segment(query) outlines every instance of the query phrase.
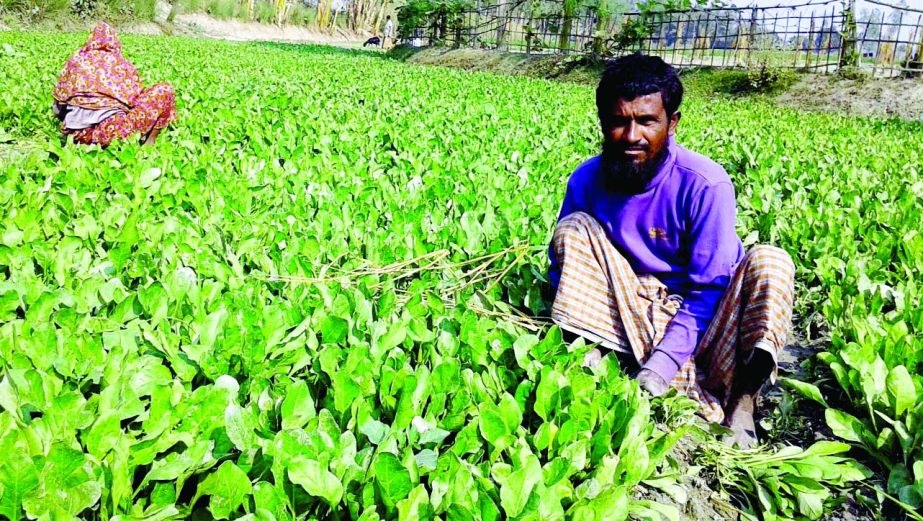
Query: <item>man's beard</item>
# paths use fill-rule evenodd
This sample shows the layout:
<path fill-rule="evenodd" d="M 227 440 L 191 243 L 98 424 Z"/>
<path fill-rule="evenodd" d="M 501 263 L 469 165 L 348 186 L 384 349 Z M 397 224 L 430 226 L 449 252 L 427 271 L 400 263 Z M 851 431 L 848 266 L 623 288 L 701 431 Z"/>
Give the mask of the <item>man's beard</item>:
<path fill-rule="evenodd" d="M 654 178 L 667 156 L 667 147 L 663 147 L 657 154 L 640 163 L 636 163 L 632 158 L 625 156 L 623 145 L 611 141 L 607 139 L 603 142 L 601 158 L 603 185 L 606 191 L 624 193 L 633 195 L 642 193 L 650 181 Z"/>

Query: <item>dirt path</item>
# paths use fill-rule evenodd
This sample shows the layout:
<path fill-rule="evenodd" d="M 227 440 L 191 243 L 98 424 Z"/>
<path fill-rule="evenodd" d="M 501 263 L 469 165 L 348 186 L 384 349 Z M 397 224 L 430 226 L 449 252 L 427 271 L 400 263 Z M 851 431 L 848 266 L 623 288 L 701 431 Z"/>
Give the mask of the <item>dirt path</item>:
<path fill-rule="evenodd" d="M 316 31 L 307 27 L 291 25 L 280 26 L 232 19 L 228 20 L 220 20 L 204 13 L 190 13 L 176 15 L 172 22 L 167 22 L 172 6 L 164 0 L 158 0 L 156 7 L 155 22 L 173 32 L 195 36 L 236 41 L 272 41 L 292 43 L 312 43 L 345 47 L 359 47 L 369 35 L 364 33 L 357 33 L 337 28 L 329 33 Z"/>
<path fill-rule="evenodd" d="M 275 41 L 291 43 L 313 43 L 346 47 L 359 47 L 369 35 L 349 32 L 339 29 L 332 33 L 323 33 L 315 31 L 306 27 L 289 25 L 281 27 L 273 25 L 235 20 L 219 20 L 203 13 L 176 15 L 173 24 L 180 33 L 211 38 L 238 41 Z"/>
<path fill-rule="evenodd" d="M 354 32 L 338 28 L 331 32 L 322 32 L 303 26 L 290 25 L 280 26 L 232 19 L 226 20 L 217 19 L 205 13 L 177 14 L 172 20 L 168 21 L 172 6 L 163 0 L 159 0 L 155 6 L 154 20 L 137 22 L 126 21 L 113 23 L 121 33 L 148 35 L 176 35 L 237 41 L 269 41 L 291 43 L 320 44 L 348 48 L 362 48 L 362 43 L 372 34 L 367 32 Z M 9 26 L 0 20 L 0 31 L 13 30 L 90 31 L 97 21 L 92 19 L 84 20 L 75 17 L 61 20 L 51 20 L 33 23 L 15 19 L 8 19 Z M 381 51 L 377 48 L 368 48 L 370 52 Z"/>
<path fill-rule="evenodd" d="M 362 43 L 371 35 L 370 33 L 349 31 L 339 28 L 329 33 L 302 26 L 286 25 L 281 28 L 273 24 L 267 24 L 237 20 L 221 20 L 204 13 L 177 14 L 170 22 L 168 18 L 172 8 L 170 3 L 160 0 L 156 3 L 154 19 L 150 21 L 114 23 L 120 32 L 130 34 L 153 35 L 176 35 L 237 41 L 270 41 L 290 43 L 320 44 L 348 48 L 362 48 Z M 9 26 L 0 21 L 0 31 L 11 30 L 36 30 L 71 31 L 78 32 L 91 30 L 96 20 L 83 20 L 74 18 L 70 19 L 32 23 L 10 19 Z M 369 47 L 370 51 L 381 51 Z"/>

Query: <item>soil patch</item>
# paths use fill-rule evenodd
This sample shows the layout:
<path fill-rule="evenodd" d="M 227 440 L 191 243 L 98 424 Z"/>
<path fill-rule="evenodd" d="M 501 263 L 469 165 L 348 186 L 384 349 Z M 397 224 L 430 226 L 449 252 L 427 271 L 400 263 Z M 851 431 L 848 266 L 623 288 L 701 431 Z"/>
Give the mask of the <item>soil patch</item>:
<path fill-rule="evenodd" d="M 852 115 L 897 118 L 916 121 L 923 121 L 923 78 L 881 78 L 847 79 L 832 75 L 803 75 L 792 87 L 775 99 L 779 105 L 805 110 L 840 113 Z"/>
<path fill-rule="evenodd" d="M 548 55 L 530 55 L 519 53 L 510 53 L 476 49 L 459 49 L 437 48 L 414 49 L 407 46 L 398 46 L 390 52 L 394 58 L 412 63 L 449 67 L 472 71 L 480 71 L 547 79 L 553 79 L 581 83 L 596 83 L 602 68 L 602 63 L 594 63 L 576 56 Z"/>
<path fill-rule="evenodd" d="M 160 24 L 153 22 L 146 22 L 144 23 L 140 23 L 120 26 L 120 31 L 128 34 L 151 35 L 162 35 L 166 33 Z"/>

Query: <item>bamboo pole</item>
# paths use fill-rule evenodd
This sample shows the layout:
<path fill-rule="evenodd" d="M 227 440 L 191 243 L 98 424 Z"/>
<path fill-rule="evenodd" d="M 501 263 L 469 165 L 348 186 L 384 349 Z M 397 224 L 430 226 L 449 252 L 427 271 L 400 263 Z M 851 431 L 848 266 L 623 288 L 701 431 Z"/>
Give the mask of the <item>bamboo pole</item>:
<path fill-rule="evenodd" d="M 814 34 L 815 30 L 815 26 L 814 13 L 812 12 L 810 25 L 808 38 L 807 51 L 805 66 L 806 69 L 810 69 L 812 57 L 814 52 L 815 38 Z"/>
<path fill-rule="evenodd" d="M 276 21 L 278 27 L 282 28 L 284 23 L 285 17 L 287 13 L 287 4 L 286 0 L 275 0 L 274 5 L 275 9 Z"/>
<path fill-rule="evenodd" d="M 857 30 L 855 12 L 855 0 L 848 0 L 845 16 L 844 36 L 841 43 L 839 66 L 842 67 L 854 66 L 858 65 L 857 60 L 856 44 L 857 40 Z"/>
<path fill-rule="evenodd" d="M 923 31 L 920 31 L 920 39 L 917 47 L 917 51 L 915 55 L 913 65 L 915 70 L 923 69 Z M 918 29 L 923 26 L 918 18 Z"/>
<path fill-rule="evenodd" d="M 751 16 L 749 31 L 747 42 L 747 51 L 746 62 L 747 66 L 750 66 L 751 60 L 751 49 L 755 42 L 755 36 L 757 24 L 757 9 L 754 7 L 752 11 Z"/>
<path fill-rule="evenodd" d="M 910 65 L 912 53 L 913 43 L 916 39 L 916 33 L 919 26 L 920 20 L 918 16 L 918 21 L 908 41 L 902 66 L 902 68 L 906 68 Z M 900 35 L 901 26 L 898 30 Z"/>

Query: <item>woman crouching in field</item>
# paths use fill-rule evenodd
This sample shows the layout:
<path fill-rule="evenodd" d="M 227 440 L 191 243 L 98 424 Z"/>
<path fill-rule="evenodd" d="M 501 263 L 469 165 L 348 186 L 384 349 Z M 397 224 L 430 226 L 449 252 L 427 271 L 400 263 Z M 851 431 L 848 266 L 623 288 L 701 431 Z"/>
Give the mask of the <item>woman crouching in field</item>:
<path fill-rule="evenodd" d="M 69 59 L 59 77 L 53 93 L 55 114 L 61 121 L 64 134 L 73 136 L 74 142 L 107 146 L 115 139 L 124 139 L 137 132 L 142 134 L 142 144 L 153 144 L 161 130 L 175 119 L 174 89 L 165 82 L 144 90 L 137 70 L 121 53 L 121 44 L 114 30 L 105 23 L 100 23 L 93 31 L 84 47 Z"/>

